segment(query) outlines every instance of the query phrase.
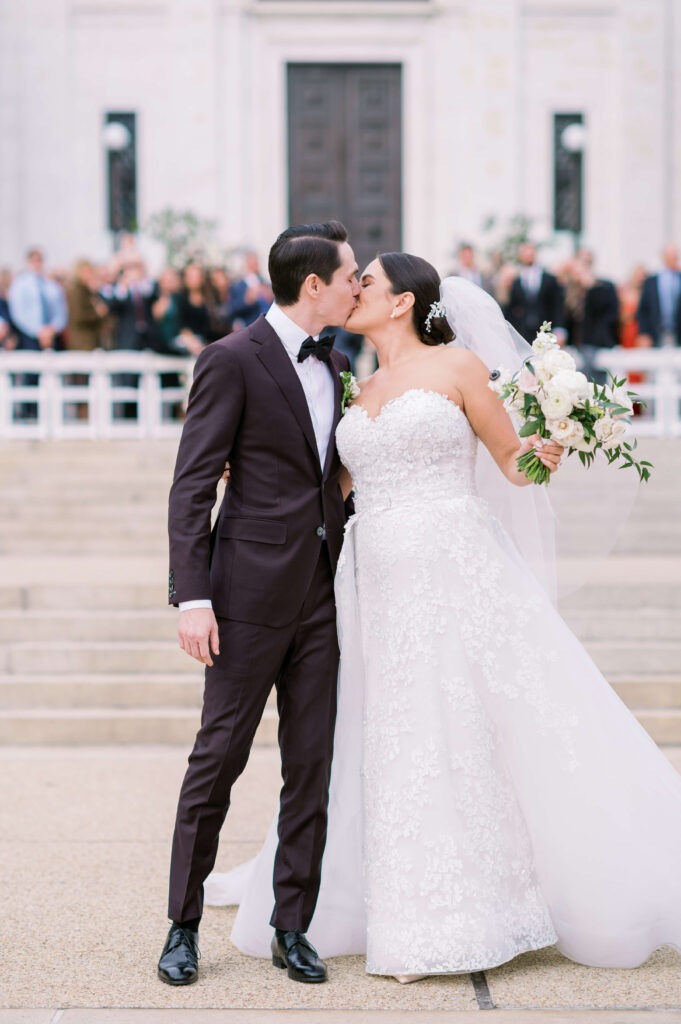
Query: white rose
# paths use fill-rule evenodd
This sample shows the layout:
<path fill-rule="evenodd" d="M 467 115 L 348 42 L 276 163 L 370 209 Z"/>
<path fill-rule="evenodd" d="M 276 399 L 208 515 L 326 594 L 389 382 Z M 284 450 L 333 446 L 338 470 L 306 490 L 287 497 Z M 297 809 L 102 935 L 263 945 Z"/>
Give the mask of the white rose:
<path fill-rule="evenodd" d="M 628 429 L 628 425 L 625 420 L 621 419 L 610 420 L 607 436 L 602 439 L 602 445 L 604 449 L 611 450 L 619 446 Z M 595 426 L 595 430 L 598 437 L 598 429 L 603 420 L 600 420 Z"/>
<path fill-rule="evenodd" d="M 350 390 L 351 390 L 351 396 L 353 400 L 359 397 L 361 393 L 361 390 L 357 382 L 353 379 Z"/>
<path fill-rule="evenodd" d="M 573 401 L 569 392 L 558 388 L 554 388 L 552 382 L 547 394 L 541 405 L 542 411 L 547 420 L 556 420 L 567 416 L 572 412 L 573 406 Z"/>
<path fill-rule="evenodd" d="M 590 383 L 584 374 L 579 371 L 564 369 L 556 373 L 550 381 L 550 388 L 566 392 L 571 398 L 574 404 L 590 396 L 591 392 L 591 388 Z"/>
<path fill-rule="evenodd" d="M 582 427 L 582 436 L 580 440 L 572 443 L 572 447 L 579 451 L 589 452 L 593 452 L 597 445 L 598 441 L 597 437 L 593 436 L 587 441 L 584 436 Z"/>
<path fill-rule="evenodd" d="M 566 416 L 560 418 L 551 420 L 547 419 L 546 425 L 552 439 L 565 448 L 572 447 L 583 440 L 584 436 L 583 428 L 580 423 Z"/>
<path fill-rule="evenodd" d="M 576 371 L 576 362 L 570 354 L 559 348 L 552 348 L 544 354 L 542 361 L 543 372 L 551 378 L 562 371 Z"/>

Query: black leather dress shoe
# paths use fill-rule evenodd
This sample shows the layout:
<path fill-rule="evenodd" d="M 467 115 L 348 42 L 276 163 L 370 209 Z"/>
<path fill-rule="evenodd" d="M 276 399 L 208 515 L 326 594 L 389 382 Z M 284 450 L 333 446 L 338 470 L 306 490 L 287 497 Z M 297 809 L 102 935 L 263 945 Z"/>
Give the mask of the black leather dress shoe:
<path fill-rule="evenodd" d="M 283 969 L 287 969 L 289 978 L 296 981 L 307 983 L 320 983 L 327 980 L 327 973 L 326 966 L 303 933 L 299 931 L 283 931 L 277 928 L 271 945 L 273 965 Z"/>
<path fill-rule="evenodd" d="M 165 983 L 176 986 L 192 984 L 198 979 L 198 961 L 200 954 L 198 947 L 198 932 L 173 924 L 170 929 L 167 938 L 158 966 L 158 977 Z"/>

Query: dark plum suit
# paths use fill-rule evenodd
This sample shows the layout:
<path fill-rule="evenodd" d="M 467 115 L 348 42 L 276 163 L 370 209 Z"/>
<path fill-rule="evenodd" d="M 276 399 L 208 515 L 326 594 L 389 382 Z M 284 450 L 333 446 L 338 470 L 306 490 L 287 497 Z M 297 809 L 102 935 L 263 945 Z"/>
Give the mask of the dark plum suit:
<path fill-rule="evenodd" d="M 269 323 L 261 316 L 254 324 L 206 347 L 197 362 L 169 503 L 170 569 L 169 600 L 172 604 L 210 597 L 218 621 L 221 653 L 206 670 L 202 719 L 179 799 L 171 866 L 169 916 L 179 922 L 202 916 L 203 882 L 212 869 L 233 783 L 244 768 L 272 686 L 277 688 L 283 783 L 274 878 L 275 906 L 271 923 L 280 929 L 307 931 L 316 904 L 325 839 L 329 780 L 335 719 L 338 658 L 333 577 L 342 542 L 345 508 L 339 484 L 340 465 L 333 434 L 341 413 L 341 371 L 348 368 L 348 358 L 333 350 L 327 367 L 334 380 L 334 419 L 325 464 L 322 468 L 306 397 L 288 353 Z M 212 536 L 209 517 L 226 459 L 232 464 L 230 480 Z"/>

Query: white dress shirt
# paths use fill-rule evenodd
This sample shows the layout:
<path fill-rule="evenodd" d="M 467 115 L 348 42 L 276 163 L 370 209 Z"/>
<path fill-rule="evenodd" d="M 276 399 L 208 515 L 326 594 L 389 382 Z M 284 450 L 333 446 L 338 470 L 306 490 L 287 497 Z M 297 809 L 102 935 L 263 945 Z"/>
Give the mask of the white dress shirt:
<path fill-rule="evenodd" d="M 539 291 L 541 286 L 543 270 L 538 264 L 533 264 L 528 266 L 524 266 L 521 270 L 520 274 L 522 282 L 526 292 L 531 296 L 535 296 Z"/>
<path fill-rule="evenodd" d="M 265 318 L 278 336 L 290 358 L 303 388 L 313 427 L 321 466 L 324 467 L 333 424 L 334 408 L 334 383 L 332 374 L 324 363 L 313 356 L 308 357 L 303 363 L 298 363 L 298 355 L 301 345 L 309 335 L 288 317 L 281 308 L 274 303 L 268 311 Z M 196 600 L 179 603 L 179 611 L 202 607 L 212 608 L 211 600 Z"/>

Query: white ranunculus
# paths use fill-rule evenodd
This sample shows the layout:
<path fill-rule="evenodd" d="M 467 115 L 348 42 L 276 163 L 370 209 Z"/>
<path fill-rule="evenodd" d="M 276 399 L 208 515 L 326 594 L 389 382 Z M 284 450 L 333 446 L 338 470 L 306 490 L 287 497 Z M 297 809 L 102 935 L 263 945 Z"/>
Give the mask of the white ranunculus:
<path fill-rule="evenodd" d="M 547 420 L 555 420 L 568 416 L 572 411 L 574 405 L 572 397 L 568 391 L 553 387 L 552 381 L 545 398 L 541 403 L 541 408 L 543 413 Z"/>
<path fill-rule="evenodd" d="M 562 391 L 569 394 L 574 404 L 581 401 L 590 396 L 591 392 L 590 382 L 582 372 L 564 369 L 554 375 L 550 382 L 550 388 Z"/>
<path fill-rule="evenodd" d="M 561 371 L 576 371 L 576 362 L 569 353 L 559 348 L 553 348 L 546 352 L 542 359 L 542 366 L 544 371 L 549 377 L 553 377 Z"/>
<path fill-rule="evenodd" d="M 546 425 L 552 439 L 559 444 L 566 448 L 575 446 L 575 444 L 583 440 L 584 434 L 582 425 L 577 421 L 571 419 L 566 416 L 555 419 L 547 419 Z"/>

